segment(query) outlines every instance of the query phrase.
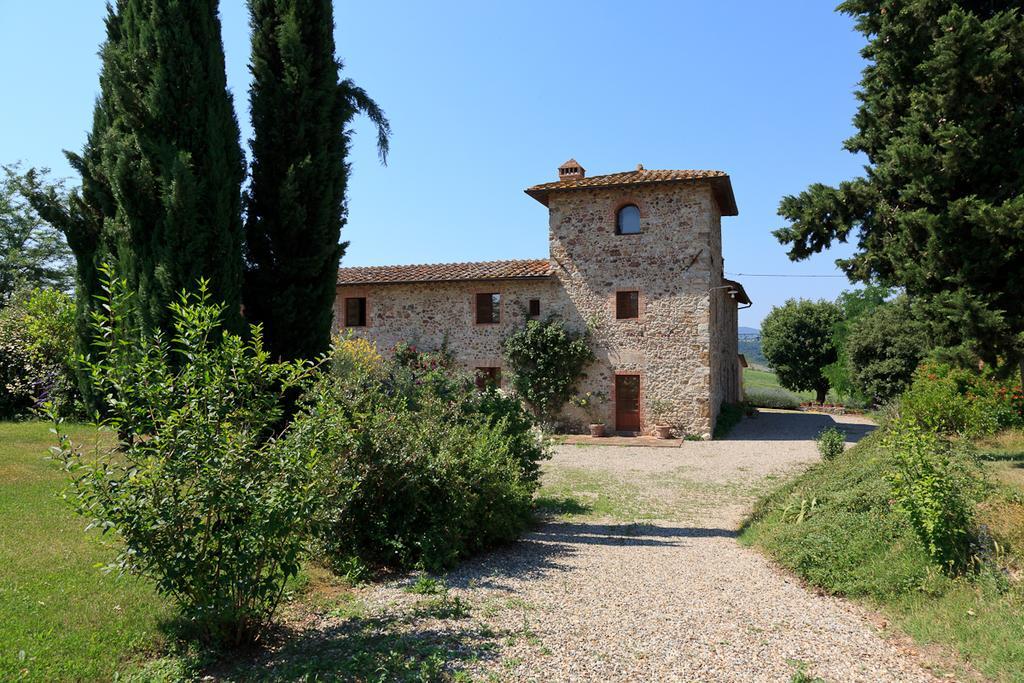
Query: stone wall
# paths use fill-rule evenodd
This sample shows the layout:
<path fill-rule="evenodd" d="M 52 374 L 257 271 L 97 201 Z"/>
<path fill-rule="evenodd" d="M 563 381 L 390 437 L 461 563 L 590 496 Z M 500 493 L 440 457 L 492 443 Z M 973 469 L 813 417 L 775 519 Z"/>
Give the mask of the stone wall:
<path fill-rule="evenodd" d="M 577 389 L 606 394 L 604 422 L 615 429 L 614 389 L 616 373 L 640 375 L 642 431 L 652 430 L 651 402 L 657 398 L 670 405 L 664 421 L 674 427 L 677 434 L 709 437 L 721 402 L 739 394 L 735 302 L 722 291 L 722 265 L 719 209 L 708 186 L 696 183 L 555 192 L 549 196 L 550 256 L 554 273 L 550 280 L 523 280 L 339 286 L 335 317 L 340 330 L 346 296 L 367 296 L 367 328 L 351 328 L 354 334 L 374 340 L 384 354 L 402 340 L 428 350 L 446 344 L 462 367 L 503 367 L 501 341 L 525 322 L 528 299 L 540 298 L 542 319 L 553 313 L 575 330 L 591 327 L 596 358 Z M 476 292 L 502 293 L 501 323 L 494 325 L 476 325 L 474 299 Z M 616 235 L 617 209 L 630 202 L 641 211 L 641 234 Z M 615 312 L 616 291 L 639 290 L 640 314 L 638 319 L 616 320 Z M 581 412 L 569 405 L 563 415 L 567 423 L 581 429 L 587 420 Z"/>
<path fill-rule="evenodd" d="M 644 432 L 652 429 L 651 402 L 657 398 L 671 405 L 664 419 L 681 434 L 710 435 L 712 425 L 709 292 L 713 263 L 721 260 L 716 224 L 711 217 L 718 212 L 709 187 L 689 183 L 685 185 L 635 187 L 628 190 L 599 189 L 551 194 L 549 199 L 550 253 L 557 277 L 569 300 L 567 321 L 577 326 L 593 323 L 597 358 L 580 389 L 611 394 L 615 373 L 638 374 L 641 379 L 641 421 Z M 615 320 L 615 291 L 633 289 L 640 290 L 640 319 Z M 631 235 L 615 234 L 616 210 L 627 203 L 637 204 L 641 213 L 641 234 Z M 614 427 L 614 406 L 609 403 L 606 422 Z"/>
<path fill-rule="evenodd" d="M 711 320 L 711 340 L 712 344 L 711 363 L 712 384 L 711 389 L 712 425 L 716 422 L 722 403 L 735 403 L 741 401 L 741 372 L 738 359 L 738 321 L 737 302 L 730 297 L 723 282 L 724 268 L 724 260 L 720 256 L 716 261 L 712 275 L 711 296 L 712 301 Z M 721 218 L 716 206 L 712 212 L 711 219 L 716 228 L 712 230 L 717 246 L 718 255 L 721 255 L 721 233 L 720 224 Z"/>
<path fill-rule="evenodd" d="M 563 307 L 563 299 L 554 280 L 509 280 L 470 282 L 438 282 L 418 284 L 383 284 L 364 286 L 338 286 L 335 304 L 335 329 L 374 341 L 379 352 L 388 354 L 398 342 L 408 342 L 424 350 L 435 350 L 446 344 L 460 365 L 468 369 L 479 367 L 503 367 L 501 344 L 503 339 L 525 323 L 529 298 L 540 298 L 542 317 Z M 483 325 L 475 323 L 475 294 L 485 292 L 496 292 L 502 294 L 500 323 Z M 344 302 L 346 297 L 367 297 L 367 327 L 344 328 Z"/>

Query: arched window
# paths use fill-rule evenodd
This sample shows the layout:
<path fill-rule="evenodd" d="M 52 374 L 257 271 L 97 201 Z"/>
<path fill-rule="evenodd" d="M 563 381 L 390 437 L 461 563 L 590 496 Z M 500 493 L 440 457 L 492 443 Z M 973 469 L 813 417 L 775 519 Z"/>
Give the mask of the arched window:
<path fill-rule="evenodd" d="M 640 209 L 635 205 L 629 204 L 620 208 L 617 213 L 616 234 L 637 234 L 641 232 L 640 227 Z"/>

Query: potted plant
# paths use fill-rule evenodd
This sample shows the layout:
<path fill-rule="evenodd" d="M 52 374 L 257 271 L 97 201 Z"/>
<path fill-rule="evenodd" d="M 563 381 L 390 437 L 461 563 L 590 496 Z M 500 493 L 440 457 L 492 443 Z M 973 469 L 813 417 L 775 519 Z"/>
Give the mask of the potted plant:
<path fill-rule="evenodd" d="M 607 398 L 603 393 L 597 392 L 587 392 L 577 395 L 571 399 L 572 404 L 582 409 L 587 415 L 589 422 L 589 429 L 591 437 L 601 437 L 605 436 L 605 425 L 603 419 L 603 406 L 607 402 Z"/>
<path fill-rule="evenodd" d="M 649 401 L 647 406 L 649 415 L 654 423 L 654 428 L 655 436 L 660 439 L 667 439 L 671 437 L 671 425 L 665 423 L 666 416 L 671 408 L 671 404 L 667 401 L 663 399 L 653 399 Z"/>

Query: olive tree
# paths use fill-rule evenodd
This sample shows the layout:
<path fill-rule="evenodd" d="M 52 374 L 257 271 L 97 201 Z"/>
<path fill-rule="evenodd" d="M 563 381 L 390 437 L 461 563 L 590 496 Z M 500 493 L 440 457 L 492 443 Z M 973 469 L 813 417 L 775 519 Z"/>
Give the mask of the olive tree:
<path fill-rule="evenodd" d="M 776 373 L 782 386 L 795 391 L 815 391 L 818 403 L 824 402 L 829 388 L 829 381 L 823 373 L 824 368 L 837 360 L 838 354 L 835 342 L 834 327 L 842 320 L 842 312 L 836 304 L 823 300 L 818 301 L 789 299 L 783 306 L 775 307 L 764 320 L 761 327 L 762 349 L 767 360 Z"/>

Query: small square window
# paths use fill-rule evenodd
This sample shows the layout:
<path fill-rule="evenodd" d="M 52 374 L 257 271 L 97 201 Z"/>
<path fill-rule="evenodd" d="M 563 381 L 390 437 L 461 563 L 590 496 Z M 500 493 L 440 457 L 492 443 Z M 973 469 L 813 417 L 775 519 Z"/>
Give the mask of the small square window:
<path fill-rule="evenodd" d="M 494 324 L 500 322 L 500 309 L 501 297 L 499 293 L 478 293 L 476 296 L 476 324 Z"/>
<path fill-rule="evenodd" d="M 620 291 L 616 293 L 616 319 L 637 319 L 639 316 L 639 291 Z"/>
<path fill-rule="evenodd" d="M 531 319 L 536 319 L 540 317 L 540 299 L 530 299 L 528 307 L 528 317 Z"/>
<path fill-rule="evenodd" d="M 345 327 L 366 327 L 366 297 L 350 297 L 345 299 Z"/>
<path fill-rule="evenodd" d="M 476 370 L 476 385 L 478 389 L 482 391 L 488 388 L 500 388 L 501 382 L 501 371 L 500 367 L 478 367 Z"/>

